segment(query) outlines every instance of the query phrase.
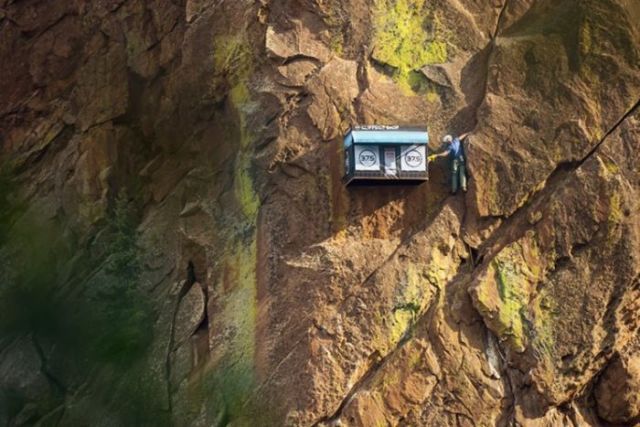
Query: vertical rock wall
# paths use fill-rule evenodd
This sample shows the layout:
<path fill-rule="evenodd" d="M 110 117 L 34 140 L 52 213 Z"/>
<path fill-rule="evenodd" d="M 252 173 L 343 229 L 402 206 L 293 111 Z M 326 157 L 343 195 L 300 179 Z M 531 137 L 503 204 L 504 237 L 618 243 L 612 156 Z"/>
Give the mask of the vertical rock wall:
<path fill-rule="evenodd" d="M 43 419 L 58 425 L 120 423 L 117 399 L 99 406 L 92 397 L 104 392 L 96 378 L 114 377 L 116 385 L 133 378 L 155 390 L 147 423 L 182 425 L 600 425 L 637 422 L 638 311 L 640 239 L 638 153 L 640 137 L 640 7 L 624 0 L 579 1 L 267 0 L 258 1 L 202 0 L 16 1 L 0 0 L 0 131 L 2 159 L 11 166 L 34 213 L 59 222 L 79 252 L 99 238 L 119 192 L 126 190 L 141 208 L 142 290 L 154 308 L 153 336 L 145 356 L 126 372 L 101 367 L 78 379 L 57 367 L 55 346 L 43 348 L 27 340 L 1 341 L 0 372 L 26 372 L 21 381 L 9 375 L 1 386 L 24 395 L 22 406 L 0 412 L 3 421 L 17 425 Z M 467 147 L 470 193 L 449 197 L 446 161 L 432 164 L 430 181 L 418 187 L 343 188 L 341 136 L 352 123 L 428 124 L 434 142 L 443 134 L 474 130 Z M 52 374 L 64 385 L 61 400 L 48 412 L 35 409 Z"/>

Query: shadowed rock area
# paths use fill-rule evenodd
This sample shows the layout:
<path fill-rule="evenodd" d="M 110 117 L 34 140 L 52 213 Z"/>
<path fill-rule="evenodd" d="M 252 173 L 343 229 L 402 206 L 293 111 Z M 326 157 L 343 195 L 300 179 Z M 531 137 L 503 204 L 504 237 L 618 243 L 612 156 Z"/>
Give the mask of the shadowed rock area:
<path fill-rule="evenodd" d="M 0 388 L 0 424 L 11 426 L 140 425 L 245 426 L 631 426 L 640 424 L 640 3 L 630 0 L 106 0 L 90 1 L 0 0 L 0 313 Z M 470 191 L 450 196 L 446 158 L 431 164 L 429 181 L 417 186 L 343 187 L 342 135 L 354 124 L 428 125 L 434 151 L 443 134 L 473 131 L 466 143 Z"/>

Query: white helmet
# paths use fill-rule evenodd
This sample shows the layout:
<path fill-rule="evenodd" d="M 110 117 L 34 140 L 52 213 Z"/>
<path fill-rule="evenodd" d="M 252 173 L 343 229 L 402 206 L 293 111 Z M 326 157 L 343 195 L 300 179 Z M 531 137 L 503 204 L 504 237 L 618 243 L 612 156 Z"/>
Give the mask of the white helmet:
<path fill-rule="evenodd" d="M 447 143 L 451 143 L 453 141 L 453 137 L 451 135 L 447 135 L 443 137 L 442 142 Z"/>

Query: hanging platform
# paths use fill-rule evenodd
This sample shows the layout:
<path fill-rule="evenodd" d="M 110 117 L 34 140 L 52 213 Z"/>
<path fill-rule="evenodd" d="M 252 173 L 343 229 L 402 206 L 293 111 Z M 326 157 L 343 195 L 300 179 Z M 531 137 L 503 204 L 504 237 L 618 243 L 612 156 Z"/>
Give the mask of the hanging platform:
<path fill-rule="evenodd" d="M 346 185 L 374 185 L 395 183 L 402 184 L 419 184 L 428 180 L 428 147 L 429 137 L 427 129 L 423 127 L 384 126 L 377 125 L 353 126 L 344 137 L 344 148 L 345 170 L 344 181 Z"/>

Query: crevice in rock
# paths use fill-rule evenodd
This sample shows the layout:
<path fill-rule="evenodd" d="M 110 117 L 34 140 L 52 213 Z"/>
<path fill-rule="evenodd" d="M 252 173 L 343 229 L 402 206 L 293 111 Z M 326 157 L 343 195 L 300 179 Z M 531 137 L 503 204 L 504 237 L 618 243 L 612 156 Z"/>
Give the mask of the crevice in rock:
<path fill-rule="evenodd" d="M 601 418 L 600 415 L 596 409 L 596 404 L 594 392 L 596 387 L 607 368 L 619 357 L 619 353 L 611 353 L 607 359 L 594 374 L 578 393 L 575 400 L 580 399 L 587 403 L 587 406 L 592 408 L 592 415 L 603 425 L 610 425 L 607 421 Z M 599 357 L 607 357 L 600 353 Z"/>
<path fill-rule="evenodd" d="M 117 4 L 115 8 L 110 11 L 111 14 L 114 14 L 118 12 L 123 6 L 129 2 L 129 0 L 124 0 Z"/>
<path fill-rule="evenodd" d="M 500 218 L 505 220 L 478 249 L 480 260 L 479 267 L 491 261 L 492 258 L 510 242 L 516 240 L 530 228 L 527 217 L 527 213 L 531 207 L 544 205 L 568 177 L 573 172 L 583 165 L 588 159 L 592 157 L 607 140 L 640 106 L 640 99 L 628 111 L 623 114 L 590 151 L 582 158 L 576 161 L 560 163 L 548 177 L 544 186 L 530 197 L 524 205 L 519 208 L 510 216 Z M 512 401 L 510 406 L 503 418 L 509 425 L 514 423 L 516 396 L 516 390 L 514 386 L 514 381 L 501 345 L 498 339 L 497 348 L 505 366 L 506 378 L 506 383 L 509 387 Z M 613 318 L 622 298 L 622 292 L 624 288 L 618 288 L 611 297 L 604 317 L 605 321 L 614 322 Z M 584 388 L 581 394 L 588 394 L 607 365 L 605 364 L 592 379 L 588 385 Z M 581 250 L 588 246 L 588 242 L 576 246 L 577 250 Z M 604 351 L 605 357 L 613 350 L 605 345 Z M 612 324 L 607 330 L 614 331 L 616 327 Z"/>
<path fill-rule="evenodd" d="M 506 393 L 509 399 L 509 405 L 501 417 L 502 422 L 498 422 L 498 425 L 507 425 L 509 426 L 514 425 L 516 398 L 516 390 L 512 376 L 512 372 L 509 368 L 507 359 L 498 337 L 485 325 L 486 332 L 495 338 L 495 346 L 502 361 L 502 368 L 504 381 L 503 382 L 508 388 L 508 393 Z"/>
<path fill-rule="evenodd" d="M 64 415 L 66 411 L 67 407 L 65 403 L 63 403 L 58 406 L 45 414 L 39 419 L 36 425 L 52 426 L 56 427 L 60 425 L 60 421 Z"/>
<path fill-rule="evenodd" d="M 488 89 L 489 71 L 490 62 L 495 48 L 496 42 L 500 29 L 505 11 L 509 4 L 509 0 L 505 0 L 503 4 L 497 20 L 495 29 L 488 44 L 480 51 L 476 54 L 480 56 L 480 60 L 484 62 L 480 68 L 484 74 L 484 77 L 481 91 L 481 95 L 477 100 L 470 102 L 466 108 L 461 111 L 470 109 L 473 113 L 470 115 L 475 119 L 472 128 L 474 130 L 479 122 L 478 117 L 478 113 L 485 101 Z M 483 54 L 487 58 L 482 58 Z"/>
<path fill-rule="evenodd" d="M 210 9 L 214 9 L 221 5 L 226 0 L 214 0 L 209 4 L 205 3 L 205 5 L 200 5 L 199 10 L 194 14 L 186 22 L 190 25 L 194 23 L 199 19 Z M 184 7 L 184 5 L 180 5 L 178 6 Z"/>
<path fill-rule="evenodd" d="M 188 261 L 187 272 L 187 276 L 186 278 L 187 282 L 191 285 L 197 281 L 196 275 L 195 273 L 195 269 L 194 265 L 192 261 Z"/>
<path fill-rule="evenodd" d="M 48 153 L 55 154 L 63 150 L 74 135 L 76 130 L 73 125 L 64 125 L 53 139 L 43 147 L 41 149 L 35 150 L 29 153 L 24 161 L 16 168 L 15 173 L 20 174 L 33 167 L 45 157 Z"/>
<path fill-rule="evenodd" d="M 617 324 L 617 312 L 624 300 L 625 293 L 628 289 L 633 287 L 634 283 L 639 279 L 636 276 L 623 286 L 615 286 L 608 300 L 602 321 L 604 328 L 607 332 L 606 335 L 602 341 L 599 357 L 604 357 L 607 361 L 597 375 L 598 377 L 607 365 L 611 363 L 614 357 L 616 336 L 619 332 L 619 328 Z"/>
<path fill-rule="evenodd" d="M 411 341 L 411 334 L 407 333 L 397 344 L 394 348 L 389 351 L 386 355 L 380 357 L 379 353 L 375 352 L 372 356 L 377 355 L 376 359 L 365 372 L 351 388 L 342 401 L 335 412 L 331 416 L 326 416 L 316 421 L 312 426 L 317 427 L 325 423 L 332 423 L 340 418 L 345 408 L 362 387 L 368 384 L 369 380 L 373 378 L 384 365 L 400 350 L 404 347 L 404 345 Z M 413 328 L 423 319 L 428 317 L 438 307 L 439 293 L 433 297 L 433 302 L 424 315 L 417 320 L 410 326 L 409 331 Z"/>
<path fill-rule="evenodd" d="M 311 62 L 317 67 L 321 68 L 323 64 L 318 58 L 304 54 L 300 53 L 284 58 L 281 64 L 284 66 L 299 62 Z"/>
<path fill-rule="evenodd" d="M 27 39 L 31 40 L 36 39 L 55 27 L 63 21 L 68 17 L 73 16 L 78 16 L 73 13 L 66 13 L 61 16 L 55 21 L 48 25 L 44 28 L 40 30 L 30 31 L 20 31 Z"/>
<path fill-rule="evenodd" d="M 449 392 L 447 395 L 450 396 L 451 400 L 456 402 L 467 412 L 466 414 L 462 412 L 457 411 L 453 411 L 445 409 L 444 410 L 448 412 L 454 413 L 459 416 L 461 416 L 469 420 L 475 427 L 476 423 L 472 418 L 474 412 L 464 403 L 463 399 L 461 399 L 459 395 L 454 393 Z M 462 372 L 463 370 L 463 361 L 461 361 L 461 365 L 458 370 Z"/>
<path fill-rule="evenodd" d="M 321 418 L 312 425 L 317 426 L 323 423 L 332 422 L 339 419 L 344 409 L 351 400 L 388 361 L 407 343 L 411 341 L 413 337 L 411 331 L 428 319 L 432 319 L 435 311 L 440 305 L 440 294 L 442 290 L 435 286 L 435 292 L 432 298 L 432 302 L 428 309 L 416 316 L 405 335 L 396 345 L 396 346 L 369 367 L 363 376 L 354 384 L 345 397 L 334 414 Z M 388 257 L 384 260 L 361 282 L 361 286 L 367 283 L 377 272 L 391 261 L 401 248 L 405 247 L 410 245 L 413 238 L 426 228 L 422 227 L 420 230 L 406 237 L 392 252 Z M 461 277 L 470 273 L 468 265 L 473 269 L 470 263 L 465 263 L 461 262 L 455 275 L 448 283 L 452 283 L 461 279 Z M 346 301 L 355 296 L 353 293 L 345 296 L 344 300 Z M 434 218 L 428 218 L 425 223 L 429 224 Z"/>
<path fill-rule="evenodd" d="M 442 411 L 447 414 L 454 416 L 455 416 L 456 424 L 458 426 L 468 425 L 468 423 L 470 423 L 475 427 L 476 425 L 475 421 L 468 415 L 464 414 L 460 412 L 451 410 L 449 409 L 443 408 Z M 466 422 L 461 422 L 461 418 L 462 419 L 466 420 Z M 459 402 L 459 399 L 453 399 L 455 400 Z"/>
<path fill-rule="evenodd" d="M 181 300 L 186 295 L 197 280 L 194 265 L 192 261 L 189 261 L 186 270 L 186 279 L 182 281 L 176 297 L 171 320 L 169 341 L 165 361 L 165 379 L 167 387 L 167 395 L 169 412 L 172 412 L 171 367 L 172 362 L 171 357 L 173 353 L 173 348 L 175 341 L 175 324 Z"/>
<path fill-rule="evenodd" d="M 146 48 L 144 52 L 148 52 L 152 50 L 156 47 L 161 44 L 164 39 L 169 35 L 178 27 L 180 23 L 180 19 L 176 19 L 174 23 L 170 29 L 166 32 L 160 36 L 152 43 Z M 153 22 L 153 18 L 149 18 L 149 22 Z M 157 34 L 157 30 L 156 28 L 156 32 Z"/>
<path fill-rule="evenodd" d="M 487 262 L 507 244 L 523 234 L 529 228 L 527 214 L 532 206 L 543 206 L 548 200 L 568 177 L 594 155 L 607 140 L 609 136 L 619 128 L 640 106 L 640 98 L 605 134 L 584 157 L 576 161 L 559 163 L 556 167 L 548 176 L 539 190 L 533 192 L 527 199 L 525 203 L 508 216 L 498 217 L 504 221 L 478 249 L 481 257 Z M 517 231 L 516 235 L 511 231 Z"/>
<path fill-rule="evenodd" d="M 92 129 L 110 121 L 115 125 L 126 126 L 139 131 L 138 117 L 142 116 L 141 114 L 144 91 L 148 87 L 148 83 L 146 79 L 134 72 L 131 68 L 127 68 L 127 86 L 128 84 L 126 110 L 121 114 L 115 117 L 110 118 L 100 122 L 93 124 L 84 131 L 85 133 Z"/>
<path fill-rule="evenodd" d="M 473 266 L 475 267 L 482 263 L 483 259 L 479 254 L 478 249 L 473 247 L 472 246 L 467 244 L 467 246 L 472 263 Z"/>
<path fill-rule="evenodd" d="M 359 92 L 354 101 L 354 108 L 356 115 L 356 121 L 363 123 L 364 121 L 364 108 L 362 104 L 362 97 L 367 90 L 369 89 L 370 85 L 368 71 L 367 67 L 369 54 L 367 52 L 367 48 L 365 45 L 361 52 L 361 57 L 358 63 L 358 67 L 356 75 L 356 79 L 358 84 Z"/>
<path fill-rule="evenodd" d="M 326 416 L 317 421 L 312 425 L 315 427 L 323 423 L 330 423 L 339 419 L 344 409 L 352 399 L 375 375 L 391 358 L 409 342 L 413 339 L 412 333 L 407 333 L 398 343 L 398 344 L 379 360 L 371 366 L 366 372 L 353 386 L 342 401 L 335 413 L 330 416 Z M 417 317 L 410 327 L 410 331 L 414 329 L 425 322 L 429 322 L 433 319 L 435 311 L 441 306 L 440 297 L 441 289 L 436 287 L 436 292 L 432 298 L 432 303 L 426 311 Z M 447 282 L 447 284 L 454 283 L 470 273 L 468 267 L 469 263 L 461 264 L 458 266 L 458 270 L 453 278 Z M 393 258 L 393 254 L 373 272 L 368 277 L 363 283 L 365 283 L 378 270 L 391 259 Z M 430 324 L 424 327 L 427 331 L 431 331 Z M 396 251 L 403 246 L 401 243 Z"/>
<path fill-rule="evenodd" d="M 48 362 L 43 349 L 39 341 L 36 336 L 32 333 L 31 339 L 37 354 L 41 362 L 40 371 L 47 380 L 54 390 L 61 396 L 65 396 L 68 390 L 68 389 L 61 380 L 54 375 L 48 367 Z"/>
<path fill-rule="evenodd" d="M 560 407 L 559 410 L 564 413 L 571 422 L 573 426 L 574 427 L 580 427 L 581 425 L 580 421 L 578 420 L 577 413 L 574 403 L 572 403 L 569 405 Z"/>
<path fill-rule="evenodd" d="M 5 8 L 0 8 L 0 12 L 3 12 L 3 15 L 1 19 L 0 17 L 0 24 L 4 21 L 5 21 L 11 24 L 17 28 L 20 28 L 20 25 L 13 19 L 10 17 Z"/>
<path fill-rule="evenodd" d="M 598 149 L 607 139 L 610 135 L 614 132 L 625 122 L 627 118 L 634 114 L 637 109 L 640 108 L 640 99 L 639 97 L 634 105 L 620 117 L 620 119 L 611 127 L 594 147 L 579 161 L 573 166 L 574 170 L 578 168 L 588 160 Z"/>
<path fill-rule="evenodd" d="M 492 35 L 492 41 L 493 43 L 496 38 L 501 28 L 500 29 L 502 22 L 503 21 L 505 12 L 509 4 L 509 0 L 505 0 L 499 13 L 498 18 L 496 22 L 496 26 Z"/>

